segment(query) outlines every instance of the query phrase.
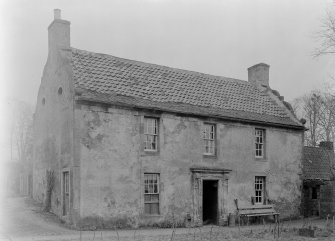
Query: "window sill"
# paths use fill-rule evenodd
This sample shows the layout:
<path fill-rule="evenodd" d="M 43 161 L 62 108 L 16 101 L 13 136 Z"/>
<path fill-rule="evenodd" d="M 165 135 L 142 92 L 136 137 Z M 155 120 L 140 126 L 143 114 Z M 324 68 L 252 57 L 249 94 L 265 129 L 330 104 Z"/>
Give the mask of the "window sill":
<path fill-rule="evenodd" d="M 267 159 L 264 157 L 255 157 L 255 159 L 256 161 L 267 162 Z"/>
<path fill-rule="evenodd" d="M 213 159 L 217 159 L 217 155 L 209 154 L 205 154 L 204 152 L 203 156 L 204 158 Z"/>
<path fill-rule="evenodd" d="M 151 155 L 159 155 L 159 151 L 157 150 L 143 150 L 142 152 L 142 156 Z"/>
<path fill-rule="evenodd" d="M 156 150 L 144 149 L 144 152 L 158 152 L 158 150 Z"/>
<path fill-rule="evenodd" d="M 159 218 L 163 216 L 160 214 L 143 214 L 143 217 L 148 218 Z"/>

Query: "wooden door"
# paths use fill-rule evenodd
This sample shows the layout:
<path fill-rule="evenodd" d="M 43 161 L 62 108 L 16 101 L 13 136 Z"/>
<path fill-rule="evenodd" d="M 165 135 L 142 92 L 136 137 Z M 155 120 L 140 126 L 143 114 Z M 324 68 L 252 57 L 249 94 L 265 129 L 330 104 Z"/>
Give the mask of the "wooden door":
<path fill-rule="evenodd" d="M 69 204 L 70 200 L 69 196 L 70 190 L 70 185 L 69 181 L 70 181 L 69 175 L 69 171 L 64 171 L 63 174 L 63 216 L 64 216 L 68 215 L 69 209 Z"/>

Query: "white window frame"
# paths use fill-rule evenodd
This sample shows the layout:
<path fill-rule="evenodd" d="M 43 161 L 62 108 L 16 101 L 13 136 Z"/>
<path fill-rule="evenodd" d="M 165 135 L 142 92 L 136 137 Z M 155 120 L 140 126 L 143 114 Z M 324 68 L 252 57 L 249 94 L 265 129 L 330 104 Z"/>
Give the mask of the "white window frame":
<path fill-rule="evenodd" d="M 255 157 L 258 158 L 264 158 L 265 144 L 265 131 L 264 129 L 260 129 L 256 128 L 255 131 Z"/>
<path fill-rule="evenodd" d="M 266 177 L 264 176 L 255 176 L 255 204 L 263 204 L 265 199 L 265 193 Z"/>
<path fill-rule="evenodd" d="M 159 215 L 160 213 L 160 174 L 158 173 L 144 173 L 144 214 L 149 215 Z M 148 214 L 145 207 L 146 205 L 150 205 L 152 204 L 158 204 L 158 206 L 157 213 L 152 213 L 150 210 Z M 151 200 L 153 196 L 156 196 L 155 200 Z M 150 197 L 151 198 L 146 198 L 146 197 Z M 151 183 L 149 182 L 152 181 Z"/>
<path fill-rule="evenodd" d="M 158 149 L 158 137 L 159 133 L 158 118 L 150 117 L 144 117 L 144 150 L 147 151 L 151 151 L 156 152 Z"/>
<path fill-rule="evenodd" d="M 204 147 L 203 153 L 204 155 L 208 155 L 215 156 L 216 154 L 216 125 L 214 124 L 208 123 L 204 123 L 203 128 L 202 134 L 203 144 L 203 149 Z"/>

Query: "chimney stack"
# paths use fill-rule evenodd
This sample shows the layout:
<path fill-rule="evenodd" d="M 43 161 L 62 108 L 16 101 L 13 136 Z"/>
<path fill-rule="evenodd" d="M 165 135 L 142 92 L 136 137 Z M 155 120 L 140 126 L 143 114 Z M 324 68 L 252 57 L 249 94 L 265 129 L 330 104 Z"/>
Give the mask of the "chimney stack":
<path fill-rule="evenodd" d="M 53 22 L 49 25 L 48 29 L 48 33 L 49 53 L 65 48 L 70 48 L 70 22 L 65 20 L 61 20 L 61 10 L 59 9 L 54 9 L 54 18 Z"/>
<path fill-rule="evenodd" d="M 248 80 L 249 82 L 254 84 L 258 83 L 264 86 L 269 86 L 269 70 L 270 66 L 268 64 L 262 63 L 258 63 L 260 64 L 257 64 L 248 68 Z"/>
<path fill-rule="evenodd" d="M 319 147 L 329 150 L 334 151 L 334 147 L 333 142 L 329 141 L 322 141 L 319 143 Z"/>

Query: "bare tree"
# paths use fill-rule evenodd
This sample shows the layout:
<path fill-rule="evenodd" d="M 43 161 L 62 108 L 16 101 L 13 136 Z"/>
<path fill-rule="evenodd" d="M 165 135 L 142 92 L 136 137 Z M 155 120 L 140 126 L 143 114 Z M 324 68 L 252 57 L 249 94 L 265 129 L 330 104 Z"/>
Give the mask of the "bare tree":
<path fill-rule="evenodd" d="M 326 11 L 326 15 L 323 19 L 322 21 L 321 30 L 316 33 L 316 37 L 319 43 L 319 47 L 314 50 L 316 51 L 312 54 L 316 57 L 323 55 L 330 54 L 335 54 L 335 13 L 334 9 L 329 9 L 331 10 Z"/>
<path fill-rule="evenodd" d="M 22 101 L 16 100 L 10 100 L 10 107 L 11 111 L 10 122 L 10 135 L 11 157 L 12 160 L 16 160 L 22 162 L 26 162 L 32 151 L 32 108 L 26 103 Z"/>
<path fill-rule="evenodd" d="M 320 123 L 321 119 L 320 113 L 321 101 L 320 95 L 316 93 L 312 93 L 309 95 L 307 95 L 303 97 L 304 101 L 303 109 L 305 114 L 305 117 L 307 121 L 308 131 L 306 134 L 306 144 L 312 146 L 316 146 L 319 141 L 321 137 Z"/>
<path fill-rule="evenodd" d="M 305 135 L 305 144 L 309 146 L 316 146 L 321 141 L 333 141 L 335 137 L 335 96 L 329 92 L 323 91 L 315 90 L 310 93 L 293 101 L 292 105 L 297 116 L 301 117 L 306 119 L 306 126 L 308 130 Z"/>
<path fill-rule="evenodd" d="M 293 111 L 298 118 L 302 118 L 303 114 L 302 112 L 303 98 L 301 97 L 297 98 L 296 98 L 292 101 L 290 103 Z"/>
<path fill-rule="evenodd" d="M 320 124 L 322 131 L 322 139 L 326 141 L 330 141 L 334 140 L 335 122 L 335 96 L 329 93 L 324 93 L 322 97 L 321 96 L 320 115 Z"/>

